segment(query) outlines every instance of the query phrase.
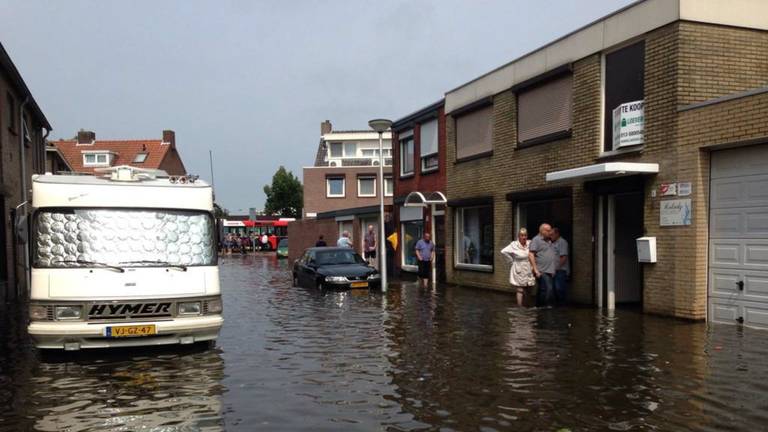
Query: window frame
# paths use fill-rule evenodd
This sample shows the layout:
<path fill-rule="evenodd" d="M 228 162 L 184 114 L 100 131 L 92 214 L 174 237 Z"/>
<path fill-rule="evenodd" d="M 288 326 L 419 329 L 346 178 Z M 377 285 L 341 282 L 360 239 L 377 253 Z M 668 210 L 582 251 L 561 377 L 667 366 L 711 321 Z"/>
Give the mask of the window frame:
<path fill-rule="evenodd" d="M 572 69 L 566 69 L 555 74 L 536 81 L 535 83 L 529 84 L 515 90 L 516 130 L 516 148 L 525 148 L 555 141 L 571 137 L 572 135 L 574 116 L 574 78 Z M 542 89 L 547 86 L 556 82 L 570 77 L 570 116 L 569 127 L 521 141 L 520 138 L 520 112 L 521 114 L 520 96 L 526 93 Z"/>
<path fill-rule="evenodd" d="M 406 255 L 409 249 L 405 247 L 406 231 L 406 226 L 410 224 L 411 225 L 421 225 L 422 235 L 417 237 L 414 243 L 414 247 L 417 241 L 422 238 L 425 227 L 424 220 L 423 219 L 419 220 L 400 221 L 400 238 L 403 239 L 400 254 L 400 260 L 401 270 L 408 272 L 418 272 L 418 265 L 406 264 Z"/>
<path fill-rule="evenodd" d="M 408 134 L 410 135 L 398 139 L 400 168 L 399 171 L 400 177 L 409 177 L 415 175 L 415 165 L 414 161 L 415 157 L 415 142 L 413 134 Z M 404 161 L 408 160 L 407 159 L 407 152 L 403 151 L 403 146 L 410 143 L 411 150 L 410 171 L 405 171 Z M 385 162 L 386 165 L 386 159 Z"/>
<path fill-rule="evenodd" d="M 356 158 L 358 154 L 358 143 L 356 142 L 343 142 L 343 151 L 342 153 L 344 158 Z M 351 155 L 348 155 L 347 152 L 348 146 L 353 146 L 354 150 Z"/>
<path fill-rule="evenodd" d="M 385 176 L 384 179 L 384 196 L 386 197 L 390 197 L 394 196 L 394 177 L 392 176 Z M 387 184 L 389 184 L 389 190 L 386 189 L 388 189 Z"/>
<path fill-rule="evenodd" d="M 16 100 L 15 96 L 9 91 L 6 94 L 6 101 L 8 108 L 8 119 L 9 123 L 8 128 L 12 133 L 16 134 L 17 129 L 16 124 L 18 120 Z"/>
<path fill-rule="evenodd" d="M 362 175 L 357 177 L 357 196 L 363 198 L 373 198 L 377 197 L 377 177 L 369 175 Z M 361 180 L 373 180 L 373 194 L 361 194 Z"/>
<path fill-rule="evenodd" d="M 455 137 L 453 144 L 455 151 L 455 163 L 459 163 L 493 156 L 494 144 L 494 130 L 493 117 L 495 105 L 491 96 L 487 98 L 482 99 L 467 106 L 457 110 L 451 114 L 454 126 Z M 460 133 L 459 122 L 461 118 L 474 114 L 485 109 L 489 109 L 489 115 L 490 129 L 489 133 L 490 149 L 467 155 L 459 156 L 460 152 L 459 137 Z"/>
<path fill-rule="evenodd" d="M 326 198 L 346 198 L 346 178 L 343 176 L 327 176 L 326 179 Z M 342 190 L 342 194 L 331 194 L 331 189 L 330 185 L 332 180 L 341 180 Z"/>
<path fill-rule="evenodd" d="M 106 152 L 83 152 L 83 166 L 110 166 L 110 154 Z M 94 162 L 88 162 L 87 160 L 88 156 L 94 156 Z M 105 160 L 102 162 L 99 161 L 101 155 Z"/>
<path fill-rule="evenodd" d="M 494 218 L 494 203 L 482 204 L 457 207 L 453 208 L 454 236 L 454 255 L 453 260 L 455 269 L 490 273 L 494 273 L 494 263 L 496 254 L 495 249 L 495 244 L 491 244 L 492 256 L 492 264 L 476 264 L 460 262 L 459 255 L 461 251 L 460 242 L 463 241 L 464 211 L 473 209 L 488 208 L 491 213 L 492 223 Z M 491 222 L 491 239 L 495 242 L 495 230 Z"/>
<path fill-rule="evenodd" d="M 328 156 L 329 160 L 331 158 L 336 159 L 345 157 L 344 156 L 344 147 L 343 142 L 332 142 L 328 143 Z M 336 156 L 333 154 L 333 150 L 334 146 L 339 146 L 341 150 L 340 155 Z"/>
<path fill-rule="evenodd" d="M 440 165 L 439 156 L 439 123 L 438 118 L 434 117 L 422 122 L 419 128 L 420 147 L 419 150 L 420 152 L 419 157 L 421 173 L 428 173 L 439 170 Z M 434 151 L 427 153 L 423 152 L 425 142 L 423 132 L 425 124 L 429 124 L 434 123 L 434 141 L 435 146 Z M 427 166 L 427 160 L 434 159 L 437 163 L 433 166 Z"/>
<path fill-rule="evenodd" d="M 612 136 L 606 136 L 606 100 L 607 56 L 639 43 L 644 43 L 643 58 L 644 77 L 645 75 L 645 49 L 647 49 L 647 39 L 645 35 L 642 35 L 614 46 L 601 52 L 600 59 L 600 116 L 601 120 L 600 125 L 599 157 L 607 157 L 627 153 L 633 153 L 641 150 L 645 147 L 645 143 L 641 144 L 617 149 L 613 147 Z M 606 149 L 606 141 L 611 139 L 611 149 Z M 643 101 L 646 96 L 645 82 L 643 82 Z"/>
<path fill-rule="evenodd" d="M 134 157 L 132 161 L 132 163 L 145 163 L 147 158 L 148 158 L 149 153 L 147 152 L 138 152 Z M 143 156 L 144 157 L 140 160 L 137 160 L 139 156 Z"/>

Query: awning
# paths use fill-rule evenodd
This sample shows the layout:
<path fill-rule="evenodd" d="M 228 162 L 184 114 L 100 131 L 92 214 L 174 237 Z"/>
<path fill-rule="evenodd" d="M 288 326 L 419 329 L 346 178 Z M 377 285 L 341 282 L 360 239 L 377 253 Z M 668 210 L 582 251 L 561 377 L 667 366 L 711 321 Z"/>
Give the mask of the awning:
<path fill-rule="evenodd" d="M 573 180 L 602 179 L 623 176 L 642 174 L 655 174 L 659 172 L 659 165 L 655 163 L 614 162 L 613 162 L 603 163 L 565 170 L 552 172 L 546 174 L 546 181 L 551 182 Z"/>
<path fill-rule="evenodd" d="M 432 192 L 421 192 L 415 191 L 409 193 L 406 198 L 404 203 L 404 207 L 425 207 L 429 205 L 447 205 L 447 200 L 444 194 L 438 191 Z"/>

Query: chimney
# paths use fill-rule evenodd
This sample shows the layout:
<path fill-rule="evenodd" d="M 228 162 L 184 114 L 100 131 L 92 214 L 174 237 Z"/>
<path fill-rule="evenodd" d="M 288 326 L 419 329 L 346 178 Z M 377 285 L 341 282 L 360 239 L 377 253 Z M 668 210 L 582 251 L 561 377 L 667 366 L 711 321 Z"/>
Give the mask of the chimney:
<path fill-rule="evenodd" d="M 95 140 L 95 132 L 91 131 L 86 131 L 82 129 L 77 133 L 77 144 L 92 144 Z"/>
<path fill-rule="evenodd" d="M 331 132 L 332 130 L 332 125 L 330 121 L 329 120 L 325 120 L 325 121 L 321 123 L 321 136 Z"/>
<path fill-rule="evenodd" d="M 172 130 L 163 130 L 163 134 L 162 141 L 163 144 L 169 144 L 172 146 L 170 147 L 175 147 L 175 132 Z"/>

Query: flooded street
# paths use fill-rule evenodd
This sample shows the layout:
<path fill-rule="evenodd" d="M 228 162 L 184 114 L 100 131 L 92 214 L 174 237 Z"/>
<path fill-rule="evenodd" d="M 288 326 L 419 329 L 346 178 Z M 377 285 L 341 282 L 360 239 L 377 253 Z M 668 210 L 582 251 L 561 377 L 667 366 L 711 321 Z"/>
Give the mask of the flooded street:
<path fill-rule="evenodd" d="M 708 326 L 620 311 L 611 318 L 589 308 L 526 310 L 515 307 L 513 295 L 449 287 L 434 292 L 420 291 L 414 282 L 395 287 L 384 297 L 378 292 L 321 293 L 291 286 L 287 263 L 268 256 L 236 256 L 220 260 L 226 323 L 215 349 L 203 347 L 102 351 L 40 357 L 27 341 L 17 339 L 13 321 L 5 318 L 0 348 L 0 431 L 137 431 L 240 430 L 244 431 L 497 430 L 761 430 L 768 422 L 768 333 L 727 326 Z"/>

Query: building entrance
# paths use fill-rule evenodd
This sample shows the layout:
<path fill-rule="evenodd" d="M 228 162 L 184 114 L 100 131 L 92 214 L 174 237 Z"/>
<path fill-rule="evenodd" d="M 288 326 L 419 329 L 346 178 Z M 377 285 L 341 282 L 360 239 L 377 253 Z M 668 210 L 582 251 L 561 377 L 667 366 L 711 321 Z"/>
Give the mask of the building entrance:
<path fill-rule="evenodd" d="M 643 236 L 644 228 L 643 192 L 632 192 L 602 195 L 598 197 L 598 247 L 597 274 L 599 275 L 596 296 L 598 305 L 612 309 L 618 304 L 640 304 L 642 300 L 642 271 L 637 255 L 636 239 Z"/>

